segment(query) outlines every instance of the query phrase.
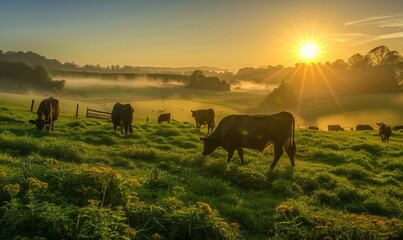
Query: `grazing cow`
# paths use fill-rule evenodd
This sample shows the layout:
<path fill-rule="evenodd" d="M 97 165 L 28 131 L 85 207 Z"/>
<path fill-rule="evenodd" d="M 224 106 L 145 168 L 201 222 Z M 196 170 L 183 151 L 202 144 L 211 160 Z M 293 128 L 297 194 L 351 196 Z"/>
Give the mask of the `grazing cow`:
<path fill-rule="evenodd" d="M 308 129 L 313 130 L 319 130 L 319 127 L 315 126 L 309 126 Z"/>
<path fill-rule="evenodd" d="M 132 128 L 133 116 L 134 110 L 130 104 L 124 104 L 116 103 L 113 108 L 111 115 L 112 121 L 114 126 L 114 130 L 116 133 L 117 126 L 120 126 L 121 132 L 123 135 L 123 127 L 125 131 L 125 135 L 127 135 L 128 130 L 131 134 L 133 132 Z"/>
<path fill-rule="evenodd" d="M 344 131 L 344 127 L 343 129 L 340 125 L 328 125 L 328 131 Z"/>
<path fill-rule="evenodd" d="M 208 127 L 208 129 L 207 134 L 212 133 L 213 130 L 215 126 L 215 120 L 214 122 L 215 114 L 215 113 L 213 109 L 209 109 L 205 110 L 191 110 L 192 114 L 192 118 L 193 116 L 195 118 L 197 130 L 200 130 L 201 125 L 205 126 L 206 124 Z"/>
<path fill-rule="evenodd" d="M 49 97 L 51 98 L 44 99 L 40 104 L 38 108 L 37 113 L 38 118 L 35 120 L 29 120 L 30 125 L 31 124 L 35 124 L 38 131 L 42 131 L 45 126 L 48 132 L 50 127 L 53 132 L 54 124 L 54 123 L 58 118 L 60 114 L 60 109 L 58 100 L 53 98 L 54 97 Z"/>
<path fill-rule="evenodd" d="M 377 124 L 379 127 L 379 134 L 381 138 L 382 142 L 384 142 L 388 143 L 388 140 L 392 133 L 391 128 L 391 127 L 387 125 L 382 122 L 381 123 L 377 123 Z"/>
<path fill-rule="evenodd" d="M 165 121 L 168 123 L 170 123 L 171 119 L 171 114 L 169 113 L 166 113 L 158 115 L 158 123 L 163 123 Z"/>
<path fill-rule="evenodd" d="M 395 131 L 403 129 L 403 125 L 397 125 L 399 126 L 395 126 L 391 129 L 393 130 L 397 130 Z"/>
<path fill-rule="evenodd" d="M 356 129 L 357 131 L 362 130 L 374 130 L 372 126 L 368 125 L 366 125 L 358 124 L 356 127 Z"/>
<path fill-rule="evenodd" d="M 218 147 L 224 148 L 228 153 L 227 161 L 230 162 L 236 149 L 243 165 L 244 164 L 243 155 L 243 148 L 255 149 L 262 152 L 272 144 L 274 145 L 274 159 L 270 167 L 273 170 L 283 153 L 283 146 L 291 161 L 291 165 L 295 167 L 294 158 L 296 151 L 296 147 L 294 139 L 295 123 L 293 115 L 287 112 L 280 112 L 280 113 L 269 115 L 230 115 L 221 120 L 216 129 L 211 135 L 200 139 L 204 142 L 204 146 L 202 154 L 204 156 L 208 155 L 215 151 Z"/>

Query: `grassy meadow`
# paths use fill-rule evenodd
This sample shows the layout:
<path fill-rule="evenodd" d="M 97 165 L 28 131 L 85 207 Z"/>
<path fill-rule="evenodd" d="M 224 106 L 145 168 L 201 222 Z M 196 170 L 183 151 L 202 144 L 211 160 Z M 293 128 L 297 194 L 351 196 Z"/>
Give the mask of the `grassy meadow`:
<path fill-rule="evenodd" d="M 226 163 L 226 152 L 221 148 L 205 159 L 201 156 L 202 144 L 199 139 L 207 130 L 197 131 L 190 114 L 190 109 L 214 107 L 218 120 L 229 113 L 239 113 L 253 103 L 263 99 L 264 95 L 241 93 L 222 94 L 184 89 L 167 89 L 162 93 L 154 88 L 124 90 L 115 86 L 111 88 L 69 88 L 65 94 L 57 97 L 60 101 L 62 112 L 53 132 L 39 132 L 26 122 L 36 116 L 28 110 L 33 97 L 39 103 L 43 95 L 0 94 L 0 239 L 63 239 L 319 239 L 403 239 L 403 131 L 394 131 L 389 144 L 382 144 L 377 131 L 357 131 L 331 132 L 297 129 L 295 138 L 297 147 L 296 167 L 292 168 L 286 155 L 282 156 L 274 171 L 268 171 L 273 157 L 273 148 L 263 154 L 250 150 L 245 150 L 245 166 L 236 155 L 230 163 Z M 86 107 L 109 112 L 115 101 L 132 102 L 135 110 L 134 134 L 126 137 L 114 132 L 110 120 L 84 119 L 83 112 Z M 156 119 L 157 111 L 162 109 L 173 114 L 173 118 L 181 122 L 169 124 L 145 123 L 145 116 Z M 81 108 L 79 118 L 74 118 L 75 106 L 78 102 Z"/>

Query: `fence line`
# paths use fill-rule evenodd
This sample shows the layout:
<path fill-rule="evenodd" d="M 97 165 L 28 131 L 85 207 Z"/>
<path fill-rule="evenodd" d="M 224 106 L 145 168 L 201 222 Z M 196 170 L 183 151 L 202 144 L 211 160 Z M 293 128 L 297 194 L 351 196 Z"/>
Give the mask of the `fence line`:
<path fill-rule="evenodd" d="M 111 117 L 111 113 L 109 112 L 100 111 L 87 108 L 86 114 L 86 118 L 92 118 L 105 119 L 109 119 Z"/>

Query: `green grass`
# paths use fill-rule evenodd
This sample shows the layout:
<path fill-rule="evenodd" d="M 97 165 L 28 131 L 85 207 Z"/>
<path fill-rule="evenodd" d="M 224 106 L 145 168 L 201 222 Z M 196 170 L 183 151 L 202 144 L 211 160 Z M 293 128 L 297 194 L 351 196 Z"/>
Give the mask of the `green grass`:
<path fill-rule="evenodd" d="M 118 236 L 141 239 L 161 236 L 167 239 L 173 238 L 214 239 L 322 239 L 327 236 L 343 239 L 397 239 L 402 236 L 403 166 L 403 132 L 394 132 L 389 144 L 382 144 L 376 132 L 329 132 L 296 130 L 296 142 L 298 151 L 295 168 L 291 168 L 289 159 L 284 154 L 275 170 L 269 171 L 273 149 L 263 155 L 251 150 L 245 150 L 245 166 L 236 156 L 231 163 L 226 163 L 226 152 L 220 149 L 207 158 L 201 157 L 202 144 L 198 139 L 200 135 L 193 124 L 164 124 L 135 122 L 133 135 L 126 137 L 113 131 L 110 121 L 78 118 L 63 115 L 55 124 L 55 132 L 38 132 L 26 121 L 34 116 L 26 108 L 2 103 L 0 118 L 0 217 L 2 228 L 0 238 L 11 239 L 16 236 L 63 236 L 68 239 L 91 236 L 97 238 Z M 19 190 L 14 196 L 9 184 L 19 184 Z M 34 178 L 36 182 L 28 184 L 30 178 Z M 33 228 L 35 224 L 40 227 L 39 231 Z"/>

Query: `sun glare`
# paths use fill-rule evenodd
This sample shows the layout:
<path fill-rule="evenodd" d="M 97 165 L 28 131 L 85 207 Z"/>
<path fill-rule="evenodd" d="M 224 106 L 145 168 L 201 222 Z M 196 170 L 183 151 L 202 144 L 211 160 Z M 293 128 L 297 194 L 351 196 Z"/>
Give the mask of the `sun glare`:
<path fill-rule="evenodd" d="M 303 59 L 307 60 L 311 60 L 315 59 L 316 56 L 317 58 L 318 52 L 318 47 L 313 43 L 304 43 L 301 48 L 300 50 L 300 54 Z"/>

